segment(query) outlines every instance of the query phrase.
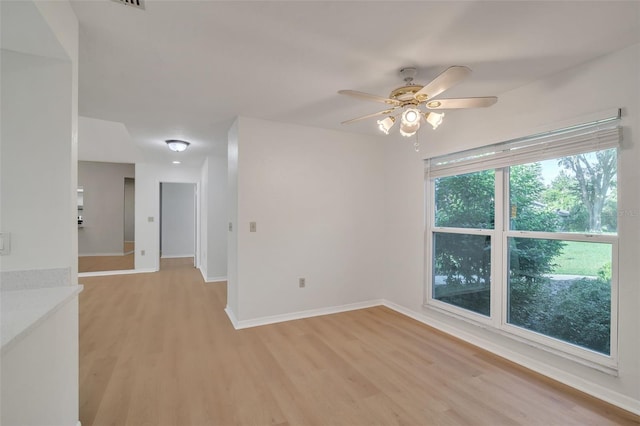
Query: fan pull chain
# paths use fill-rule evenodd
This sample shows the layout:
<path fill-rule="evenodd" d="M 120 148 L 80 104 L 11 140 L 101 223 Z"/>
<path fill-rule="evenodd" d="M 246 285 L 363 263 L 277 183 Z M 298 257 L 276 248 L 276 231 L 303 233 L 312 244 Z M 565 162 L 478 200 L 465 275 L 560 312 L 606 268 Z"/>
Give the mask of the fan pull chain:
<path fill-rule="evenodd" d="M 416 152 L 419 152 L 420 145 L 418 139 L 418 135 L 419 131 L 418 133 L 417 131 L 415 135 L 416 139 L 413 145 Z"/>

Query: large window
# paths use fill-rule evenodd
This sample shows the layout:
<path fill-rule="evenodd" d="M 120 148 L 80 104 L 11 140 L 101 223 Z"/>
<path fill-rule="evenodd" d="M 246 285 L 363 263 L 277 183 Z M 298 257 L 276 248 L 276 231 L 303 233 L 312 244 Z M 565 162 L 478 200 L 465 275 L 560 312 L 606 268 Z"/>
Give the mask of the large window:
<path fill-rule="evenodd" d="M 613 119 L 502 144 L 475 152 L 469 152 L 427 161 L 429 213 L 427 239 L 427 305 L 468 318 L 541 346 L 608 366 L 614 366 L 616 338 L 617 194 L 617 147 L 620 131 Z"/>

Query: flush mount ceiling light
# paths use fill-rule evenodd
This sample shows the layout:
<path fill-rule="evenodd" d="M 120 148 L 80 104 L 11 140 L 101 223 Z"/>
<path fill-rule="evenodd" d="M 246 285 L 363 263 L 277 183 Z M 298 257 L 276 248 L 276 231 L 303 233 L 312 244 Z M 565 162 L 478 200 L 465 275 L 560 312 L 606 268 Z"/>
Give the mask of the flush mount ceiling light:
<path fill-rule="evenodd" d="M 443 122 L 444 113 L 431 112 L 430 110 L 460 109 L 488 107 L 498 102 L 496 96 L 432 100 L 458 83 L 470 74 L 471 70 L 464 66 L 452 66 L 445 70 L 430 82 L 423 86 L 415 84 L 413 80 L 417 73 L 417 69 L 410 67 L 401 68 L 400 72 L 406 84 L 391 91 L 388 97 L 384 97 L 351 90 L 341 90 L 337 93 L 371 101 L 383 103 L 391 107 L 386 110 L 345 121 L 341 124 L 348 124 L 358 121 L 383 115 L 388 117 L 377 121 L 379 130 L 388 135 L 398 116 L 401 118 L 399 131 L 401 135 L 409 137 L 417 134 L 423 119 L 435 129 Z"/>
<path fill-rule="evenodd" d="M 181 152 L 187 149 L 187 148 L 190 144 L 191 143 L 185 141 L 173 139 L 169 140 L 166 140 L 167 145 L 169 149 L 175 152 Z"/>

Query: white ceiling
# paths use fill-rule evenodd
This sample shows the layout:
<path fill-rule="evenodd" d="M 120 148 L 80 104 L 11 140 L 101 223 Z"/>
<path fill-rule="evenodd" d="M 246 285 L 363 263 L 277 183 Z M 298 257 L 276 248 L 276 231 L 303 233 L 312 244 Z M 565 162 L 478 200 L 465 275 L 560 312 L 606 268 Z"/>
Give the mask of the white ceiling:
<path fill-rule="evenodd" d="M 424 84 L 450 65 L 467 65 L 475 72 L 443 97 L 496 95 L 640 41 L 640 2 L 511 1 L 489 2 L 432 1 L 418 2 L 386 1 L 146 1 L 146 10 L 140 10 L 108 0 L 71 1 L 80 22 L 80 115 L 124 124 L 146 161 L 168 162 L 179 155 L 185 165 L 200 165 L 205 154 L 225 154 L 227 130 L 235 117 L 239 115 L 319 127 L 375 134 L 375 120 L 341 127 L 340 121 L 384 109 L 383 105 L 340 96 L 336 92 L 343 88 L 385 95 L 402 83 L 397 71 L 404 66 L 418 66 L 417 82 Z M 162 141 L 173 138 L 186 139 L 193 145 L 182 154 L 170 153 Z M 455 114 L 470 114 L 474 111 L 456 111 L 447 117 L 452 121 Z"/>

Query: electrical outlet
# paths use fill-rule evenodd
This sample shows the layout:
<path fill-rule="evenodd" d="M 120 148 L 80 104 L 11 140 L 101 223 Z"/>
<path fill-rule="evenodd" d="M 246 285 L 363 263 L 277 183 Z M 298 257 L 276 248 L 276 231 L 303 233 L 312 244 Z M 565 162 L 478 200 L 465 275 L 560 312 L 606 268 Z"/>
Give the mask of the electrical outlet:
<path fill-rule="evenodd" d="M 228 226 L 228 230 L 231 231 L 233 231 L 233 226 L 232 222 L 229 222 Z"/>
<path fill-rule="evenodd" d="M 145 250 L 141 250 L 141 256 L 145 256 L 146 252 Z"/>
<path fill-rule="evenodd" d="M 148 222 L 154 222 L 154 218 L 153 216 L 149 216 L 148 218 Z"/>
<path fill-rule="evenodd" d="M 299 278 L 299 288 L 304 288 L 306 286 L 306 282 L 305 278 Z"/>
<path fill-rule="evenodd" d="M 257 222 L 250 222 L 250 232 L 256 232 L 256 227 L 257 229 L 256 223 Z"/>

